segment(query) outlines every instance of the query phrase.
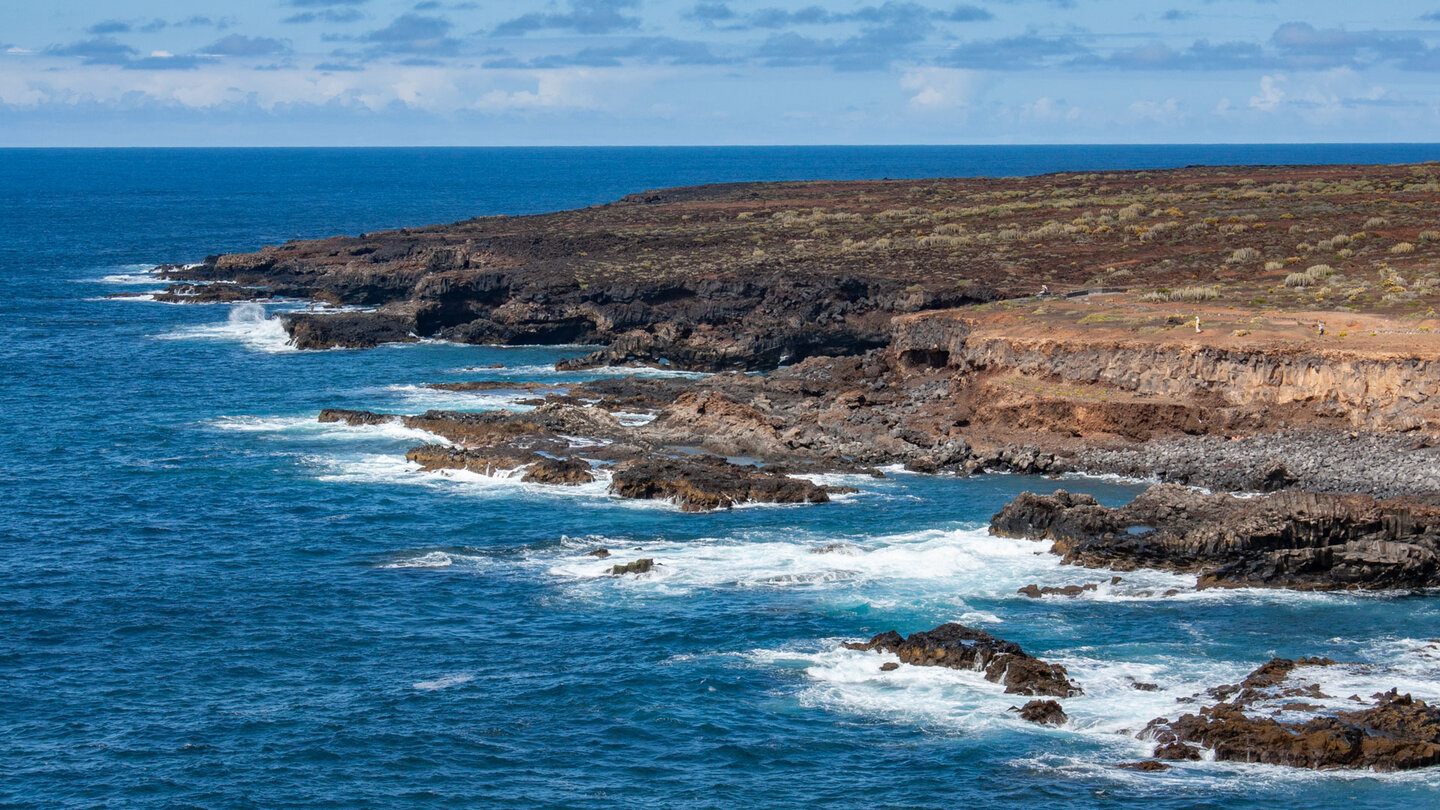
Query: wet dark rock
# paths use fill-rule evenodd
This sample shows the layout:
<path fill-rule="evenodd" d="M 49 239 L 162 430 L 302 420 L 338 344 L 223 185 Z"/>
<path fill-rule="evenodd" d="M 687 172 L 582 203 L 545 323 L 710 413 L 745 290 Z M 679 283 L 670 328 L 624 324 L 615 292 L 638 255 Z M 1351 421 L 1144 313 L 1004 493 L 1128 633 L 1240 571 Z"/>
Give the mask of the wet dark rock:
<path fill-rule="evenodd" d="M 688 456 L 683 458 L 655 457 L 643 458 L 619 469 L 612 479 L 611 492 L 622 497 L 673 501 L 684 511 L 703 511 L 728 508 L 750 502 L 789 504 L 828 502 L 831 488 L 823 487 L 809 481 L 732 463 L 714 456 Z"/>
<path fill-rule="evenodd" d="M 612 554 L 607 548 L 599 548 L 586 553 L 586 555 L 599 558 L 608 558 Z"/>
<path fill-rule="evenodd" d="M 430 444 L 411 448 L 406 454 L 406 459 L 419 465 L 422 470 L 431 471 L 451 469 L 469 471 L 489 476 L 505 473 L 544 460 L 535 451 L 505 447 L 470 448 L 447 445 Z"/>
<path fill-rule="evenodd" d="M 1042 725 L 1062 726 L 1068 721 L 1068 716 L 1058 702 L 1054 700 L 1033 700 L 1018 708 L 1012 707 L 1012 711 L 1018 711 L 1020 717 L 1024 720 Z"/>
<path fill-rule="evenodd" d="M 1297 695 L 1324 697 L 1315 683 L 1305 683 L 1296 674 L 1307 668 L 1338 666 L 1326 658 L 1274 659 L 1264 664 L 1238 684 L 1212 688 L 1207 694 L 1221 701 L 1175 719 L 1157 718 L 1149 723 L 1140 736 L 1158 743 L 1154 756 L 1164 759 L 1198 759 L 1206 749 L 1218 760 L 1252 762 L 1318 769 L 1373 769 L 1379 771 L 1406 770 L 1440 764 L 1440 709 L 1392 690 L 1374 695 L 1371 707 L 1349 711 L 1328 711 L 1318 705 L 1285 699 Z M 1278 711 L 1312 714 L 1306 719 L 1283 723 L 1273 715 Z"/>
<path fill-rule="evenodd" d="M 881 650 L 896 654 L 903 663 L 919 666 L 937 666 L 982 671 L 986 679 L 1004 685 L 1006 694 L 1066 697 L 1082 694 L 1082 690 L 1070 680 L 1064 666 L 1044 662 L 1024 652 L 1017 644 L 996 638 L 985 632 L 955 623 L 947 623 L 929 631 L 915 633 L 903 638 L 895 631 L 878 634 L 867 643 L 846 643 L 845 647 L 858 650 Z"/>
<path fill-rule="evenodd" d="M 642 558 L 626 564 L 617 564 L 610 569 L 611 576 L 622 576 L 628 574 L 641 574 L 649 572 L 657 565 L 652 558 Z"/>
<path fill-rule="evenodd" d="M 219 282 L 206 284 L 184 283 L 172 284 L 164 290 L 153 294 L 153 300 L 166 303 L 236 303 L 268 300 L 273 297 L 273 292 L 267 289 L 251 287 L 230 283 Z"/>
<path fill-rule="evenodd" d="M 573 458 L 558 459 L 546 457 L 541 458 L 527 466 L 522 481 L 528 483 L 538 483 L 574 486 L 594 481 L 595 477 L 590 464 L 581 459 Z"/>
<path fill-rule="evenodd" d="M 367 411 L 328 408 L 321 411 L 317 421 L 321 423 L 344 423 L 353 426 L 363 426 L 383 424 L 399 420 L 398 416 Z"/>
<path fill-rule="evenodd" d="M 1099 586 L 1091 582 L 1084 585 L 1054 586 L 1046 586 L 1042 587 L 1035 584 L 1027 585 L 1017 590 L 1017 592 L 1030 598 L 1038 599 L 1044 596 L 1056 596 L 1075 597 L 1089 591 L 1095 591 Z"/>
<path fill-rule="evenodd" d="M 1203 757 L 1202 751 L 1197 747 L 1178 742 L 1159 745 L 1151 755 L 1156 759 L 1178 761 L 1200 761 Z"/>
<path fill-rule="evenodd" d="M 898 669 L 900 665 L 895 662 L 886 662 L 881 665 L 880 670 L 884 672 L 894 671 Z"/>
<path fill-rule="evenodd" d="M 1440 509 L 1409 497 L 1382 501 L 1363 495 L 1330 495 L 1290 491 L 1254 498 L 1204 494 L 1179 486 L 1158 484 L 1122 508 L 1104 508 L 1091 496 L 1058 491 L 1050 496 L 1023 493 L 991 519 L 992 534 L 1054 541 L 1053 551 L 1064 556 L 1065 563 L 1130 570 L 1143 567 L 1198 574 L 1200 587 L 1266 586 L 1309 590 L 1426 588 L 1440 585 Z"/>
<path fill-rule="evenodd" d="M 291 343 L 299 349 L 370 348 L 384 343 L 401 342 L 415 342 L 417 338 L 411 331 L 411 326 L 399 318 L 377 312 L 341 312 L 324 314 L 316 313 L 293 313 L 281 316 L 282 324 L 291 337 Z"/>

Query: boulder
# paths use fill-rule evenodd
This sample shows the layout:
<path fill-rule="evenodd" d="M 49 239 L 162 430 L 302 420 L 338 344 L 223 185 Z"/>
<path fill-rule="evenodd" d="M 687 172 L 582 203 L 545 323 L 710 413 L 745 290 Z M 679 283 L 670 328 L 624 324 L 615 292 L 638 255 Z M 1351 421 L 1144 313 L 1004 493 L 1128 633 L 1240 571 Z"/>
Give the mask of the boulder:
<path fill-rule="evenodd" d="M 1068 721 L 1068 716 L 1058 702 L 1054 700 L 1037 700 L 1028 701 L 1023 707 L 1011 709 L 1018 712 L 1021 719 L 1042 725 L 1062 726 Z"/>
<path fill-rule="evenodd" d="M 652 558 L 642 558 L 626 564 L 618 564 L 613 566 L 610 570 L 611 576 L 622 576 L 626 574 L 640 574 L 647 573 L 653 569 L 656 564 Z"/>

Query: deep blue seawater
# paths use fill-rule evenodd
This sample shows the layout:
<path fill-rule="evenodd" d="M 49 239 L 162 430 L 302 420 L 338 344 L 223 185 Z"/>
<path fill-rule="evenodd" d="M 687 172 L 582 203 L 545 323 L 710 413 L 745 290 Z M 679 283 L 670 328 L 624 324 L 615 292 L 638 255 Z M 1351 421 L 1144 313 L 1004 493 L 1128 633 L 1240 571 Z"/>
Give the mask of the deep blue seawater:
<path fill-rule="evenodd" d="M 420 384 L 493 375 L 560 381 L 548 365 L 579 348 L 492 348 L 428 344 L 363 351 L 293 352 L 257 305 L 180 307 L 104 298 L 155 287 L 145 268 L 288 239 L 594 204 L 650 187 L 730 180 L 968 175 L 1230 163 L 1409 161 L 1440 158 L 1440 146 L 409 150 L 0 150 L 0 667 L 0 805 L 8 807 L 131 807 L 823 806 L 1268 807 L 1274 806 L 1431 807 L 1440 805 L 1440 774 L 1325 774 L 1205 762 L 1147 775 L 1113 768 L 1148 751 L 1123 732 L 1177 710 L 1175 699 L 1238 677 L 1274 655 L 1322 654 L 1376 665 L 1325 685 L 1339 697 L 1391 687 L 1440 698 L 1436 599 L 1240 591 L 1162 594 L 1186 578 L 1140 573 L 1077 600 L 1029 600 L 1014 593 L 1021 585 L 1108 581 L 1108 573 L 1061 567 L 1035 544 L 987 538 L 982 525 L 1015 492 L 1064 486 L 1123 503 L 1138 487 L 1103 481 L 897 476 L 858 480 L 860 495 L 819 507 L 757 507 L 701 516 L 607 498 L 601 485 L 568 490 L 414 473 L 402 457 L 421 437 L 399 429 L 319 426 L 313 417 L 327 405 L 412 412 L 431 407 L 514 407 L 505 396 L 434 393 Z M 1068 667 L 1088 693 L 1067 702 L 1072 724 L 1060 730 L 1025 725 L 1005 709 L 1018 701 L 970 673 L 907 667 L 881 674 L 877 655 L 840 650 L 839 642 L 894 628 L 910 633 L 951 619 L 977 625 Z M 663 563 L 651 577 L 614 579 L 585 551 L 598 546 Z M 1160 683 L 1158 692 L 1133 691 L 1128 678 Z M 466 371 L 500 361 L 504 372 Z"/>

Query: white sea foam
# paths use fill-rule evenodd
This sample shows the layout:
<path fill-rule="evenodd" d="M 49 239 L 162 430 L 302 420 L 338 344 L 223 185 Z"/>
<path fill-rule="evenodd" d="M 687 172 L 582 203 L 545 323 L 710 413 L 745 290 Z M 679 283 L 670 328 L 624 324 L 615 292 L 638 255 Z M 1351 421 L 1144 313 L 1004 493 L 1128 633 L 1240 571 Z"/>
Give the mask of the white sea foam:
<path fill-rule="evenodd" d="M 1015 591 L 1032 582 L 1059 585 L 1101 582 L 1096 592 L 1086 592 L 1084 597 L 1121 600 L 1158 599 L 1167 589 L 1194 587 L 1194 578 L 1155 572 L 1129 572 L 1118 586 L 1108 583 L 1112 572 L 1064 566 L 1038 543 L 991 536 L 983 528 L 924 531 L 868 538 L 832 538 L 786 533 L 783 537 L 737 538 L 687 542 L 659 541 L 647 544 L 645 553 L 666 565 L 646 582 L 671 588 L 758 587 L 809 587 L 827 584 L 898 586 L 866 592 L 873 605 L 902 593 L 910 600 L 962 597 L 1025 599 Z M 609 569 L 588 558 L 554 560 L 548 568 L 552 575 L 577 580 L 601 578 Z M 839 541 L 842 546 L 822 554 L 814 550 Z"/>
<path fill-rule="evenodd" d="M 488 372 L 499 378 L 521 377 L 526 378 L 562 376 L 573 379 L 607 378 L 612 377 L 660 377 L 703 378 L 708 373 L 639 366 L 604 366 L 579 370 L 557 370 L 553 364 L 523 364 L 497 369 L 481 369 L 473 367 L 451 368 L 450 373 L 471 374 L 478 372 Z M 541 348 L 549 350 L 566 347 L 547 345 L 523 348 Z M 522 348 L 513 346 L 495 346 L 491 349 L 513 349 Z"/>
<path fill-rule="evenodd" d="M 443 410 L 474 411 L 503 410 L 521 412 L 529 410 L 534 406 L 520 404 L 521 400 L 533 399 L 544 395 L 522 390 L 454 391 L 410 384 L 397 384 L 382 387 L 379 391 L 381 395 L 394 400 L 398 410 L 414 413 L 432 409 Z"/>
<path fill-rule="evenodd" d="M 315 415 L 301 416 L 225 416 L 212 420 L 209 424 L 218 429 L 230 432 L 262 434 L 272 434 L 279 438 L 291 439 L 353 442 L 375 439 L 415 444 L 424 443 L 449 444 L 449 440 L 434 433 L 407 427 L 397 419 L 378 424 L 353 425 L 343 422 L 320 423 Z"/>
<path fill-rule="evenodd" d="M 400 484 L 435 488 L 464 497 L 491 498 L 580 499 L 599 505 L 607 503 L 627 506 L 638 503 L 638 508 L 666 508 L 662 503 L 617 498 L 609 494 L 610 471 L 602 467 L 595 468 L 596 480 L 581 485 L 571 486 L 523 482 L 524 469 L 500 470 L 492 474 L 453 469 L 426 471 L 397 453 L 375 454 L 318 455 L 306 457 L 305 462 L 316 470 L 318 480 L 339 482 Z"/>
<path fill-rule="evenodd" d="M 611 413 L 621 424 L 627 427 L 636 427 L 648 424 L 656 419 L 657 415 L 653 413 L 637 413 L 622 411 L 616 411 Z"/>
<path fill-rule="evenodd" d="M 173 340 L 211 340 L 239 342 L 253 350 L 269 353 L 277 353 L 298 351 L 291 343 L 279 319 L 268 315 L 264 305 L 252 303 L 233 305 L 224 322 L 182 328 L 157 337 Z"/>
<path fill-rule="evenodd" d="M 1063 664 L 1085 693 L 1062 701 L 1070 720 L 1060 729 L 1027 724 L 1008 709 L 1030 698 L 1005 694 L 1001 685 L 986 681 L 980 672 L 905 665 L 887 673 L 880 670 L 881 664 L 899 661 L 893 654 L 847 650 L 832 638 L 802 648 L 754 650 L 743 657 L 754 665 L 802 672 L 806 680 L 797 696 L 804 706 L 971 734 L 1003 731 L 1076 737 L 1084 741 L 1091 752 L 1083 757 L 1046 755 L 1021 761 L 1024 765 L 1088 776 L 1122 779 L 1132 778 L 1114 771 L 1114 764 L 1149 757 L 1154 744 L 1136 737 L 1149 721 L 1161 717 L 1174 718 L 1210 701 L 1203 690 L 1225 683 L 1236 683 L 1263 661 L 1226 661 L 1197 656 L 1161 656 L 1139 660 L 1110 660 L 1066 650 L 1038 652 L 1045 660 Z M 1391 639 L 1378 643 L 1372 653 L 1389 656 L 1366 664 L 1300 668 L 1291 678 L 1291 683 L 1317 683 L 1328 697 L 1300 699 L 1328 711 L 1359 708 L 1348 696 L 1356 693 L 1368 704 L 1371 694 L 1394 687 L 1429 701 L 1440 697 L 1440 643 L 1418 639 Z M 1251 778 L 1298 780 L 1358 777 L 1357 773 L 1321 775 L 1301 769 L 1216 762 L 1212 760 L 1177 765 L 1182 776 L 1187 769 L 1225 780 Z M 1440 773 L 1429 772 L 1398 777 L 1426 784 L 1440 784 Z M 1291 697 L 1256 704 L 1256 713 L 1277 712 Z M 1297 720 L 1311 715 L 1307 712 L 1280 713 L 1278 720 Z M 1135 682 L 1159 684 L 1155 692 L 1134 689 Z M 1200 694 L 1199 704 L 1177 702 Z"/>
<path fill-rule="evenodd" d="M 474 678 L 473 673 L 463 672 L 459 673 L 448 674 L 432 680 L 416 682 L 412 685 L 414 689 L 422 691 L 434 691 L 471 682 Z"/>
<path fill-rule="evenodd" d="M 145 293 L 95 297 L 86 298 L 85 300 L 91 302 L 142 302 L 151 303 L 155 302 L 155 294 L 160 291 L 154 290 Z"/>
<path fill-rule="evenodd" d="M 162 280 L 156 273 L 124 273 L 101 276 L 97 281 L 108 284 L 123 285 L 131 285 L 154 284 Z"/>

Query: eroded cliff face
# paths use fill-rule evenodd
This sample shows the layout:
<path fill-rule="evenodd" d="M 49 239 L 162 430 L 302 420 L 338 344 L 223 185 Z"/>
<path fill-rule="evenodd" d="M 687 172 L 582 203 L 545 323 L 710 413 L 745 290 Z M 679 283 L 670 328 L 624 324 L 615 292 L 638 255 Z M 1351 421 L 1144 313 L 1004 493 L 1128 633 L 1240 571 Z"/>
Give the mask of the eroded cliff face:
<path fill-rule="evenodd" d="M 1440 362 L 1424 350 L 1354 351 L 1332 346 L 1311 347 L 1288 340 L 1250 340 L 1242 347 L 1183 325 L 1164 335 L 1122 336 L 1016 326 L 1014 322 L 950 312 L 930 312 L 896 318 L 891 348 L 904 368 L 953 372 L 958 406 L 974 410 L 974 419 L 1010 419 L 1017 428 L 1040 428 L 1074 433 L 1109 432 L 1140 439 L 1166 430 L 1188 433 L 1274 429 L 1283 425 L 1312 424 L 1386 431 L 1408 431 L 1440 425 Z"/>

